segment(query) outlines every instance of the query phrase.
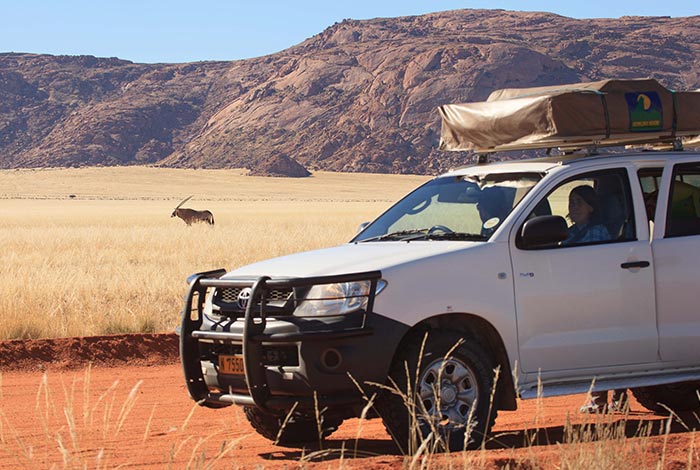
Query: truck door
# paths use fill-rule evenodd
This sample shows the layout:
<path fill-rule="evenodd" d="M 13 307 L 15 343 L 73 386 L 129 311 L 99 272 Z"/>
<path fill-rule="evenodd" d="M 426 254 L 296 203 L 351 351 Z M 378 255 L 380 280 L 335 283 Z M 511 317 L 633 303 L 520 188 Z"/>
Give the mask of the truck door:
<path fill-rule="evenodd" d="M 697 366 L 700 362 L 700 348 L 697 343 L 700 336 L 700 309 L 698 301 L 700 290 L 700 186 L 700 162 L 669 164 L 665 170 L 665 175 L 662 181 L 656 206 L 656 215 L 652 245 L 655 268 L 657 303 L 660 340 L 660 356 L 663 361 L 680 361 L 680 365 Z"/>
<path fill-rule="evenodd" d="M 527 218 L 547 214 L 569 217 L 569 239 L 556 245 L 535 249 L 518 248 L 515 233 L 511 245 L 521 368 L 526 373 L 548 372 L 571 369 L 593 369 L 656 362 L 658 355 L 658 335 L 656 321 L 652 256 L 646 228 L 638 231 L 628 171 L 624 167 L 571 176 L 553 187 L 537 204 L 530 207 Z M 634 189 L 637 193 L 637 219 L 646 221 L 638 182 L 635 177 Z M 590 216 L 584 224 L 580 205 Z M 516 227 L 518 233 L 527 219 L 523 218 Z M 579 219 L 575 225 L 571 219 Z"/>

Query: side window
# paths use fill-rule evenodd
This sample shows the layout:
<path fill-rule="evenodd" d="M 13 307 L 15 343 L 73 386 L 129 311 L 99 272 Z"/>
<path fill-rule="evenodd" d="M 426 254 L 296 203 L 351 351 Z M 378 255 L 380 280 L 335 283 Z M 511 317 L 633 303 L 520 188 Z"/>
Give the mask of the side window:
<path fill-rule="evenodd" d="M 638 175 L 643 193 L 644 201 L 648 220 L 652 222 L 655 216 L 658 194 L 663 168 L 646 168 L 639 170 Z"/>
<path fill-rule="evenodd" d="M 666 237 L 672 237 L 700 235 L 700 163 L 682 164 L 675 166 L 671 185 L 670 198 L 668 205 L 666 232 Z"/>
<path fill-rule="evenodd" d="M 528 218 L 543 215 L 554 215 L 564 217 L 568 225 L 568 238 L 561 243 L 562 246 L 570 246 L 625 241 L 636 239 L 633 207 L 626 169 L 616 169 L 588 173 L 571 178 L 558 186 L 539 202 Z"/>

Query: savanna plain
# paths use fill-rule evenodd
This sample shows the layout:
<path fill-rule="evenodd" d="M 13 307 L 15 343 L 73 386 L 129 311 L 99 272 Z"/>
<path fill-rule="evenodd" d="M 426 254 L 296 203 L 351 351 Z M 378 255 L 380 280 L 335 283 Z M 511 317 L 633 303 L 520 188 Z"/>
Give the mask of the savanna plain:
<path fill-rule="evenodd" d="M 586 400 L 585 395 L 521 401 L 517 412 L 500 412 L 492 438 L 479 450 L 445 454 L 423 446 L 411 455 L 401 455 L 378 420 L 348 420 L 328 439 L 304 449 L 279 448 L 254 433 L 238 408 L 211 410 L 199 407 L 188 398 L 177 359 L 173 330 L 178 325 L 187 274 L 221 267 L 232 268 L 274 256 L 339 244 L 351 239 L 361 222 L 373 219 L 405 193 L 429 178 L 424 176 L 317 173 L 306 179 L 250 177 L 242 170 L 179 170 L 146 167 L 0 170 L 0 351 L 29 351 L 27 357 L 0 362 L 0 468 L 192 468 L 360 468 L 663 469 L 700 468 L 700 451 L 696 442 L 700 420 L 697 415 L 662 417 L 651 414 L 632 399 L 628 410 L 617 414 L 581 415 L 576 411 Z M 78 355 L 73 363 L 64 359 L 86 337 L 103 339 L 89 344 L 117 355 L 135 345 L 162 352 L 154 359 L 130 356 L 91 363 Z M 216 225 L 187 225 L 170 215 L 174 207 L 189 194 L 194 196 L 184 206 L 212 211 Z M 63 348 L 61 364 L 50 361 Z M 35 360 L 32 351 L 44 351 Z"/>

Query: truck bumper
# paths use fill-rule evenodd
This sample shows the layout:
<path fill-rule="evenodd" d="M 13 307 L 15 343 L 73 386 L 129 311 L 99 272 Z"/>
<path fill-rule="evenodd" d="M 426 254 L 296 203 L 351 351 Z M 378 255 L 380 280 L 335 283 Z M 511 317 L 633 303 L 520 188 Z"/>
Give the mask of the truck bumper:
<path fill-rule="evenodd" d="M 200 274 L 192 280 L 186 301 L 180 333 L 180 354 L 187 387 L 191 398 L 203 406 L 216 407 L 235 405 L 255 406 L 273 414 L 283 414 L 294 408 L 300 412 L 326 408 L 332 413 L 353 415 L 362 407 L 373 383 L 384 384 L 396 347 L 407 330 L 407 326 L 372 312 L 376 283 L 380 276 L 379 272 L 362 273 L 314 278 L 238 280 L 218 279 L 225 271 L 220 270 Z M 366 310 L 332 317 L 268 317 L 265 310 L 265 293 L 276 287 L 294 287 L 369 279 L 371 287 Z M 228 286 L 251 287 L 252 292 L 243 318 L 226 318 L 212 315 L 203 310 L 208 289 Z M 242 363 L 244 370 L 222 374 L 220 358 L 234 358 Z"/>

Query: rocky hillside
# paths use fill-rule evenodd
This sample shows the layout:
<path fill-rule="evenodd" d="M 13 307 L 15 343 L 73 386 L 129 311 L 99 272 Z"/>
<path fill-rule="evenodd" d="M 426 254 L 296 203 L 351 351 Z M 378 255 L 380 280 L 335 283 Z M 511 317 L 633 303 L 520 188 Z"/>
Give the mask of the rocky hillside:
<path fill-rule="evenodd" d="M 117 59 L 0 53 L 0 167 L 154 164 L 178 167 L 245 167 L 264 173 L 267 168 L 290 168 L 302 175 L 297 163 L 308 169 L 384 172 L 435 173 L 458 162 L 462 155 L 437 152 L 439 120 L 435 107 L 442 103 L 484 99 L 494 88 L 536 86 L 610 78 L 653 77 L 675 89 L 700 89 L 700 18 L 625 17 L 617 19 L 576 20 L 546 13 L 520 13 L 497 10 L 460 10 L 421 16 L 359 21 L 345 20 L 298 45 L 273 55 L 242 61 L 143 65 Z"/>

